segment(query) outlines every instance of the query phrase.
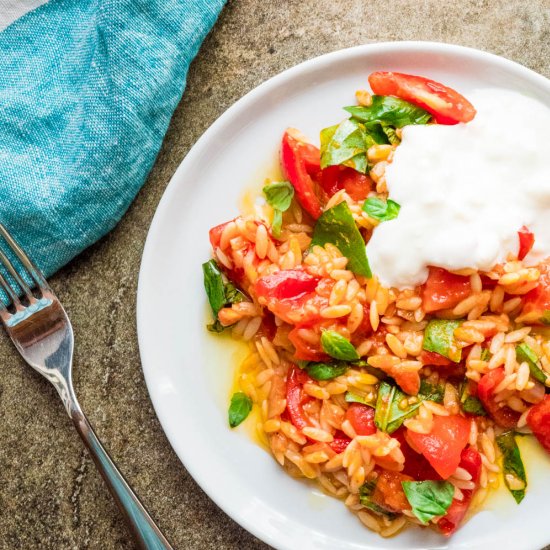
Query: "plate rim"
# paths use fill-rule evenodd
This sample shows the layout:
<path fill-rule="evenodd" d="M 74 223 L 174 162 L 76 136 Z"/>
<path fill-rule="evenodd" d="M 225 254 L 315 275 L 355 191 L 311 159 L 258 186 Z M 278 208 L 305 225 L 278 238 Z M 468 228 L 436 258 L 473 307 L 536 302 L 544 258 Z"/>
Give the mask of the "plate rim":
<path fill-rule="evenodd" d="M 341 58 L 413 50 L 418 52 L 468 55 L 521 73 L 539 87 L 547 89 L 550 95 L 550 80 L 533 70 L 517 62 L 495 54 L 472 47 L 434 41 L 415 41 L 408 40 L 376 42 L 340 49 L 308 59 L 282 71 L 264 81 L 238 99 L 211 124 L 193 144 L 174 172 L 160 199 L 149 227 L 141 259 L 138 280 L 136 308 L 137 332 L 141 366 L 150 400 L 163 432 L 180 462 L 198 485 L 215 504 L 234 521 L 251 534 L 267 544 L 276 548 L 291 550 L 291 546 L 281 545 L 281 541 L 257 526 L 248 518 L 231 507 L 229 499 L 223 498 L 205 478 L 197 470 L 191 457 L 192 452 L 180 449 L 173 439 L 168 423 L 169 411 L 165 410 L 160 396 L 154 383 L 154 367 L 147 367 L 145 335 L 148 330 L 149 321 L 143 313 L 146 301 L 145 280 L 154 256 L 154 242 L 159 232 L 163 215 L 177 190 L 179 176 L 200 154 L 204 144 L 239 111 L 245 108 L 259 96 L 311 69 L 319 69 L 324 64 L 330 64 Z"/>

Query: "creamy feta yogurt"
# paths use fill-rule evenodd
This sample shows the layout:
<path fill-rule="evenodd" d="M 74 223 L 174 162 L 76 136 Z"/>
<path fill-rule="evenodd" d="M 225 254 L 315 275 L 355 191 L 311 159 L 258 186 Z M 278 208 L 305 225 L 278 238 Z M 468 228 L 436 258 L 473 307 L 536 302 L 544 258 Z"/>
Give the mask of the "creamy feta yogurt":
<path fill-rule="evenodd" d="M 452 270 L 467 268 L 488 270 L 519 250 L 518 231 L 524 224 L 535 234 L 535 246 L 525 261 L 532 264 L 550 256 L 550 151 L 548 135 L 550 131 L 550 109 L 538 101 L 515 92 L 501 89 L 482 89 L 467 95 L 478 113 L 472 122 L 453 126 L 435 125 L 405 127 L 403 131 L 403 138 L 386 173 L 389 197 L 401 205 L 398 217 L 376 227 L 367 246 L 367 253 L 371 267 L 383 285 L 401 288 L 410 288 L 423 283 L 428 276 L 427 266 L 437 266 Z"/>

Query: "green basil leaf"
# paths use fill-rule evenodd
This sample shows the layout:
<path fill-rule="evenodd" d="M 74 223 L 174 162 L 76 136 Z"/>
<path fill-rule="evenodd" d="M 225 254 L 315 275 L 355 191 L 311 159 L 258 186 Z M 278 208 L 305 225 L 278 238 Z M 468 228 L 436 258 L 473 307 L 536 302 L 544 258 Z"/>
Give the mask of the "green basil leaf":
<path fill-rule="evenodd" d="M 367 123 L 376 121 L 388 124 L 398 128 L 408 125 L 415 124 L 426 124 L 432 119 L 431 115 L 423 109 L 401 99 L 389 96 L 372 95 L 372 104 L 368 106 L 357 106 L 345 107 L 345 110 L 351 114 L 353 118 L 359 121 Z"/>
<path fill-rule="evenodd" d="M 426 400 L 431 401 L 438 403 L 443 403 L 445 389 L 444 385 L 440 385 L 432 384 L 428 383 L 424 378 L 421 381 L 419 392 L 417 397 L 422 400 Z"/>
<path fill-rule="evenodd" d="M 282 212 L 286 211 L 291 205 L 294 194 L 294 187 L 287 181 L 283 181 L 279 182 L 274 182 L 264 186 L 263 190 L 267 203 L 272 207 Z"/>
<path fill-rule="evenodd" d="M 222 333 L 225 329 L 226 328 L 222 325 L 218 319 L 216 319 L 213 323 L 209 324 L 207 324 L 207 329 L 209 332 L 216 333 Z"/>
<path fill-rule="evenodd" d="M 410 404 L 403 406 L 403 400 L 410 397 L 399 389 L 396 385 L 390 384 L 386 382 L 381 382 L 379 386 L 374 418 L 375 424 L 380 430 L 390 434 L 397 430 L 403 424 L 404 420 L 414 415 L 419 408 L 421 400 L 419 398 L 416 403 Z"/>
<path fill-rule="evenodd" d="M 395 129 L 391 126 L 385 126 L 384 125 L 383 130 L 388 140 L 391 145 L 398 145 L 401 143 L 401 139 L 397 136 Z"/>
<path fill-rule="evenodd" d="M 264 186 L 263 190 L 267 203 L 272 207 L 274 212 L 271 230 L 274 237 L 279 238 L 281 233 L 282 221 L 282 213 L 286 211 L 291 205 L 294 194 L 294 188 L 289 182 L 285 181 L 274 182 Z"/>
<path fill-rule="evenodd" d="M 438 353 L 456 363 L 460 362 L 461 358 L 462 350 L 457 347 L 454 332 L 461 324 L 462 320 L 452 320 L 436 319 L 430 321 L 426 327 L 424 335 L 423 346 L 424 350 Z"/>
<path fill-rule="evenodd" d="M 487 413 L 481 402 L 477 397 L 470 394 L 470 386 L 467 378 L 462 384 L 460 388 L 460 400 L 462 407 L 463 411 L 470 414 L 478 416 L 486 416 Z"/>
<path fill-rule="evenodd" d="M 394 519 L 398 515 L 383 508 L 377 504 L 372 501 L 372 496 L 374 492 L 376 485 L 376 480 L 371 481 L 366 481 L 359 489 L 359 500 L 362 505 L 367 508 L 377 513 L 385 516 L 390 519 Z"/>
<path fill-rule="evenodd" d="M 385 144 L 389 144 L 390 141 L 386 132 L 386 128 L 378 122 L 373 122 L 365 124 L 367 148 L 374 145 Z"/>
<path fill-rule="evenodd" d="M 496 438 L 497 444 L 503 455 L 503 471 L 505 484 L 518 504 L 522 501 L 525 495 L 525 490 L 527 486 L 527 480 L 524 466 L 521 457 L 520 451 L 514 436 L 514 432 L 510 431 L 502 434 Z"/>
<path fill-rule="evenodd" d="M 528 364 L 530 371 L 532 377 L 543 384 L 546 384 L 547 376 L 540 366 L 539 358 L 533 349 L 527 343 L 522 343 L 516 346 L 516 357 L 519 362 L 525 362 Z"/>
<path fill-rule="evenodd" d="M 320 216 L 315 225 L 311 247 L 316 245 L 323 246 L 329 242 L 338 248 L 342 255 L 349 259 L 348 269 L 359 275 L 371 278 L 371 272 L 366 254 L 366 247 L 365 242 L 356 225 L 349 207 L 345 201 L 326 211 Z"/>
<path fill-rule="evenodd" d="M 368 399 L 349 391 L 347 391 L 345 395 L 345 401 L 351 403 L 358 403 L 366 405 L 374 408 L 376 403 L 376 398 L 372 399 Z"/>
<path fill-rule="evenodd" d="M 345 374 L 349 367 L 346 363 L 338 361 L 333 363 L 323 362 L 309 362 L 305 368 L 305 369 L 310 377 L 316 380 L 329 380 Z"/>
<path fill-rule="evenodd" d="M 230 282 L 226 282 L 224 287 L 225 297 L 225 304 L 226 306 L 231 304 L 236 303 L 242 302 L 245 298 L 244 294 L 238 289 Z"/>
<path fill-rule="evenodd" d="M 236 392 L 232 397 L 228 413 L 229 425 L 233 428 L 242 423 L 247 417 L 251 411 L 252 407 L 252 401 L 244 392 Z"/>
<path fill-rule="evenodd" d="M 216 317 L 220 309 L 223 308 L 226 302 L 225 291 L 225 284 L 223 280 L 222 274 L 217 264 L 214 260 L 210 260 L 202 265 L 204 285 L 206 292 L 214 317 Z"/>
<path fill-rule="evenodd" d="M 545 325 L 550 325 L 550 310 L 545 310 L 539 320 L 542 323 Z"/>
<path fill-rule="evenodd" d="M 350 120 L 346 120 L 339 124 L 323 129 L 320 136 L 321 145 L 320 149 L 321 157 L 321 168 L 325 168 L 333 165 L 343 165 L 348 166 L 362 173 L 366 173 L 368 166 L 366 153 L 368 146 L 366 139 L 366 133 L 364 125 L 356 121 Z"/>
<path fill-rule="evenodd" d="M 413 514 L 424 524 L 437 516 L 441 516 L 445 515 L 453 500 L 455 490 L 453 485 L 447 481 L 403 481 L 402 486 L 406 496 L 412 508 Z"/>
<path fill-rule="evenodd" d="M 491 357 L 491 352 L 486 348 L 482 348 L 480 358 L 480 360 L 485 361 L 489 361 Z"/>
<path fill-rule="evenodd" d="M 344 361 L 352 361 L 359 360 L 359 356 L 355 348 L 348 339 L 338 333 L 338 332 L 330 330 L 324 330 L 321 335 L 321 344 L 323 351 L 333 358 Z"/>
<path fill-rule="evenodd" d="M 282 223 L 283 221 L 282 216 L 282 212 L 277 209 L 273 209 L 273 218 L 271 226 L 271 231 L 274 237 L 278 239 L 281 235 Z"/>
<path fill-rule="evenodd" d="M 369 217 L 381 221 L 387 221 L 397 218 L 400 209 L 400 205 L 394 201 L 390 199 L 386 201 L 376 197 L 370 197 L 365 200 L 362 207 L 362 210 L 367 213 Z"/>
<path fill-rule="evenodd" d="M 462 403 L 462 408 L 464 412 L 474 415 L 479 416 L 486 416 L 487 413 L 482 404 L 480 400 L 476 396 L 469 395 Z"/>

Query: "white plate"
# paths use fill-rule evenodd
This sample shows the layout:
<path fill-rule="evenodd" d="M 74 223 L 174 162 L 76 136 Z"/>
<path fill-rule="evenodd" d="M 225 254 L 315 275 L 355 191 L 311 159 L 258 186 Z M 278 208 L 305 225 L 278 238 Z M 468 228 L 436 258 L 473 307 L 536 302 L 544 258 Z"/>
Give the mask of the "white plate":
<path fill-rule="evenodd" d="M 361 46 L 329 54 L 299 65 L 273 78 L 246 95 L 219 118 L 198 141 L 177 170 L 157 209 L 146 243 L 139 280 L 137 317 L 140 349 L 146 382 L 158 417 L 175 452 L 200 486 L 227 514 L 259 538 L 279 549 L 341 550 L 383 548 L 480 548 L 490 546 L 505 550 L 536 550 L 550 542 L 550 532 L 546 517 L 550 480 L 550 461 L 546 458 L 527 459 L 530 487 L 524 502 L 518 507 L 507 494 L 494 500 L 449 541 L 429 530 L 411 529 L 387 541 L 368 531 L 340 501 L 324 496 L 310 485 L 295 480 L 284 474 L 272 458 L 247 435 L 246 427 L 231 431 L 227 425 L 227 408 L 235 363 L 236 343 L 209 334 L 205 329 L 207 307 L 202 284 L 201 264 L 209 258 L 208 229 L 235 216 L 243 190 L 262 181 L 262 176 L 272 166 L 284 128 L 292 125 L 315 139 L 319 130 L 347 117 L 341 107 L 354 103 L 354 90 L 366 87 L 368 73 L 377 70 L 392 70 L 427 76 L 457 89 L 466 95 L 475 87 L 507 87 L 532 95 L 550 106 L 550 81 L 513 62 L 480 51 L 438 43 L 400 42 Z"/>

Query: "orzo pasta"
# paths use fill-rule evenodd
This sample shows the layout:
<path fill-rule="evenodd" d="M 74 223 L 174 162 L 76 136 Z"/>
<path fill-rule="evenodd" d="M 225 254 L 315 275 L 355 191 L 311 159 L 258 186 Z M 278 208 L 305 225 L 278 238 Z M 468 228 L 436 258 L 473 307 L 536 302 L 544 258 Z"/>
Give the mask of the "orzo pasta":
<path fill-rule="evenodd" d="M 239 368 L 240 391 L 233 396 L 229 412 L 231 426 L 236 426 L 257 406 L 261 420 L 260 427 L 275 459 L 290 474 L 316 480 L 324 491 L 342 500 L 364 525 L 384 536 L 393 535 L 408 525 L 428 525 L 448 536 L 460 526 L 473 502 L 478 507 L 490 489 L 497 487 L 501 478 L 519 504 L 525 493 L 527 481 L 514 433 L 533 433 L 550 452 L 550 398 L 545 395 L 550 373 L 550 346 L 544 325 L 550 323 L 550 262 L 525 262 L 535 237 L 525 226 L 518 231 L 518 251 L 485 271 L 465 265 L 454 271 L 432 264 L 423 283 L 406 288 L 384 285 L 370 268 L 365 247 L 378 227 L 400 217 L 400 205 L 389 197 L 386 172 L 393 161 L 406 125 L 469 123 L 477 112 L 462 95 L 437 83 L 437 93 L 426 79 L 391 73 L 374 73 L 369 79 L 375 95 L 361 89 L 357 94 L 359 105 L 347 109 L 352 117 L 321 132 L 321 150 L 309 143 L 295 130 L 286 130 L 281 145 L 281 166 L 288 181 L 268 183 L 264 189 L 266 202 L 253 217 L 243 215 L 211 229 L 212 259 L 203 265 L 206 291 L 215 316 L 211 332 L 231 331 L 234 337 L 246 341 L 251 353 Z"/>

